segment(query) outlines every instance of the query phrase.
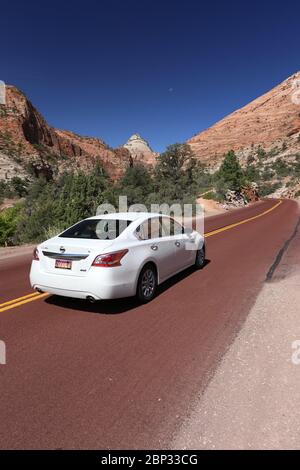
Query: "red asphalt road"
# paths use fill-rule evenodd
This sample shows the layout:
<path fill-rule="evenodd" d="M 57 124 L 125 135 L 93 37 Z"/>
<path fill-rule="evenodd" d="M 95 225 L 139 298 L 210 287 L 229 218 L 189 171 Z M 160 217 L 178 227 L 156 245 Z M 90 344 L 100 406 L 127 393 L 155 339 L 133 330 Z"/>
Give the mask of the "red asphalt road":
<path fill-rule="evenodd" d="M 112 449 L 167 448 L 174 434 L 186 417 L 195 398 L 204 388 L 219 360 L 243 323 L 265 280 L 266 275 L 278 252 L 293 231 L 299 216 L 298 205 L 292 201 L 283 201 L 281 205 L 262 217 L 207 238 L 207 257 L 209 261 L 202 271 L 188 270 L 164 284 L 157 297 L 149 305 L 139 306 L 134 299 L 103 301 L 93 305 L 82 301 L 51 296 L 0 313 L 0 339 L 5 341 L 7 350 L 7 365 L 0 365 L 0 448 L 49 448 L 53 449 L 80 448 Z M 28 256 L 17 256 L 0 262 L 1 292 L 1 303 L 31 293 L 28 276 L 30 260 Z M 269 200 L 229 213 L 210 218 L 206 223 L 205 232 L 257 215 L 275 205 L 277 201 Z"/>

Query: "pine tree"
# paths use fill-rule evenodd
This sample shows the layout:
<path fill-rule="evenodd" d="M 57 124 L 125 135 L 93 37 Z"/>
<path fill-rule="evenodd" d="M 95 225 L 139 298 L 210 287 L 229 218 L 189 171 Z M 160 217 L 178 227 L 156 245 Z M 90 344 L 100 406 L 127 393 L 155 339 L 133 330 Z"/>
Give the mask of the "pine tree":
<path fill-rule="evenodd" d="M 217 192 L 223 195 L 229 190 L 235 191 L 239 191 L 245 182 L 245 178 L 244 173 L 241 167 L 234 151 L 232 150 L 225 155 L 222 165 L 216 174 L 216 184 Z"/>

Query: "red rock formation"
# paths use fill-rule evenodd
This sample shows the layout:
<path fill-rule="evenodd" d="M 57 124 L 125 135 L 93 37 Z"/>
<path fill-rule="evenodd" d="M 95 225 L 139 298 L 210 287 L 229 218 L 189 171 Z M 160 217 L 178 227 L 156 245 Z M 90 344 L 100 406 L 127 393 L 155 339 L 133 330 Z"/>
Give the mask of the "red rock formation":
<path fill-rule="evenodd" d="M 5 162 L 5 174 L 0 170 L 0 179 L 10 174 L 7 168 L 7 160 L 12 159 L 12 168 L 16 163 L 25 165 L 29 163 L 33 166 L 36 173 L 45 171 L 51 165 L 55 167 L 57 172 L 79 169 L 87 171 L 93 168 L 96 160 L 100 162 L 109 175 L 113 180 L 118 179 L 132 162 L 130 154 L 126 149 L 110 149 L 101 139 L 81 136 L 71 132 L 56 129 L 50 126 L 22 92 L 12 86 L 6 86 L 6 105 L 0 105 L 0 151 Z M 148 158 L 146 163 L 151 164 Z"/>
<path fill-rule="evenodd" d="M 260 145 L 266 149 L 270 148 L 274 143 L 291 137 L 300 132 L 300 105 L 299 90 L 297 93 L 297 84 L 300 90 L 300 72 L 298 72 L 267 93 L 256 99 L 249 104 L 226 117 L 208 129 L 191 138 L 187 143 L 190 144 L 196 156 L 201 160 L 212 165 L 219 163 L 225 153 L 232 149 L 236 151 L 242 150 L 253 145 Z"/>
<path fill-rule="evenodd" d="M 132 162 L 138 161 L 142 161 L 147 164 L 153 165 L 158 154 L 153 151 L 150 146 L 149 143 L 138 134 L 133 134 L 123 146 L 124 148 L 128 149 L 129 152 L 132 158 Z"/>

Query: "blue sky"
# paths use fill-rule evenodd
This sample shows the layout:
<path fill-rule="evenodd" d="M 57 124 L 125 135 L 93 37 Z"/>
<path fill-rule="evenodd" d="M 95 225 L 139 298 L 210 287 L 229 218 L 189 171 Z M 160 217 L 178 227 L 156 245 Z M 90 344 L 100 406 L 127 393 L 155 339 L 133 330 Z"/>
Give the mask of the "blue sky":
<path fill-rule="evenodd" d="M 23 90 L 49 122 L 56 127 L 71 130 L 81 134 L 101 137 L 111 146 L 117 146 L 125 142 L 130 135 L 137 132 L 145 137 L 156 151 L 162 151 L 168 144 L 185 140 L 266 91 L 300 69 L 300 3 L 295 1 L 276 2 L 272 1 L 170 1 L 126 0 L 43 2 L 16 0 L 12 2 L 1 2 L 0 29 L 0 79 Z"/>

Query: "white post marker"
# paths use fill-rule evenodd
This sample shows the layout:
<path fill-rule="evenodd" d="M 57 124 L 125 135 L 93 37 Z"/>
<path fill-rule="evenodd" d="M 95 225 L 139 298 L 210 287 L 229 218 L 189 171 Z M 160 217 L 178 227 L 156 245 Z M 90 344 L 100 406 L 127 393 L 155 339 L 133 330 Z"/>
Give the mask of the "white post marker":
<path fill-rule="evenodd" d="M 6 346 L 4 341 L 0 340 L 0 365 L 5 365 L 6 363 Z"/>
<path fill-rule="evenodd" d="M 6 103 L 6 87 L 4 81 L 0 80 L 0 104 L 1 104 L 5 105 Z"/>

